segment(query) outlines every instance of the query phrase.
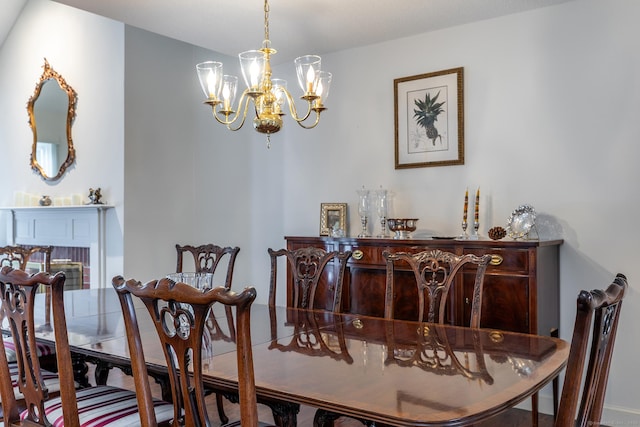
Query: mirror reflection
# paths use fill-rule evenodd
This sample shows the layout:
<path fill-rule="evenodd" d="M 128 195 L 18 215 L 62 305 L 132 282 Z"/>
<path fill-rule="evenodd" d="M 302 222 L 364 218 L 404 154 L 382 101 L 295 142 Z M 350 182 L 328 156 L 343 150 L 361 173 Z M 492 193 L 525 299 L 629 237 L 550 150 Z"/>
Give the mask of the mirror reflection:
<path fill-rule="evenodd" d="M 66 170 L 75 161 L 75 154 L 71 134 L 71 126 L 75 116 L 76 93 L 58 73 L 54 71 L 45 58 L 44 71 L 28 104 L 28 109 L 33 136 L 33 141 L 31 159 L 31 167 L 36 173 L 40 174 L 43 179 L 53 181 L 61 178 Z"/>

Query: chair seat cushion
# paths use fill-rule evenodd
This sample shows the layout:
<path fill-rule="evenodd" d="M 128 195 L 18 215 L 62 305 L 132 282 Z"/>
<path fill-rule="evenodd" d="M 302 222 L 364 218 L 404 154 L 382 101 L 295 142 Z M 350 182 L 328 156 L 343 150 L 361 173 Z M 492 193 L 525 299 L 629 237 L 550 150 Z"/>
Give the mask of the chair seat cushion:
<path fill-rule="evenodd" d="M 135 392 L 110 386 L 98 386 L 82 389 L 77 391 L 78 412 L 80 420 L 80 427 L 96 427 L 100 426 L 117 427 L 127 427 L 140 424 L 140 420 Z M 61 397 L 56 397 L 45 402 L 45 413 L 50 422 L 56 427 L 64 426 Z M 158 423 L 169 422 L 173 417 L 173 404 L 154 399 L 154 407 Z M 26 417 L 28 411 L 23 411 L 21 417 Z"/>
<path fill-rule="evenodd" d="M 12 337 L 3 337 L 7 359 L 8 362 L 15 362 L 17 359 L 14 343 Z M 55 346 L 38 342 L 36 348 L 37 346 L 37 353 L 38 357 L 41 357 L 55 355 Z"/>
<path fill-rule="evenodd" d="M 48 389 L 49 393 L 55 393 L 59 392 L 60 388 L 60 383 L 57 374 L 45 370 L 41 370 L 42 375 L 45 386 Z M 23 399 L 24 395 L 20 391 L 18 385 L 18 376 L 19 378 L 17 362 L 12 362 L 8 364 L 11 378 L 12 385 L 14 389 L 14 394 L 17 400 Z"/>

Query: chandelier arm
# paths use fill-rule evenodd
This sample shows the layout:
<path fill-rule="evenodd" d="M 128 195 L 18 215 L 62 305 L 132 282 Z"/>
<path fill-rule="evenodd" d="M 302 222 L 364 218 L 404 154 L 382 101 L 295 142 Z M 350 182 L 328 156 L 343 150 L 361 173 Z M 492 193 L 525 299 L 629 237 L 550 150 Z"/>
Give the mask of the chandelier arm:
<path fill-rule="evenodd" d="M 308 108 L 306 114 L 302 117 L 298 116 L 296 107 L 295 102 L 288 90 L 283 89 L 284 94 L 285 93 L 289 107 L 289 110 L 293 119 L 297 122 L 300 123 L 306 120 L 310 115 L 312 108 L 312 102 L 308 101 Z"/>
<path fill-rule="evenodd" d="M 244 125 L 247 115 L 248 106 L 250 97 L 245 97 L 243 92 L 243 94 L 238 105 L 238 112 L 236 113 L 236 117 L 232 121 L 227 124 L 227 128 L 232 131 L 236 131 L 240 129 Z M 244 112 L 242 115 L 242 119 L 237 127 L 233 128 L 231 125 L 238 119 L 240 111 Z M 244 101 L 244 107 L 241 105 Z"/>
<path fill-rule="evenodd" d="M 320 118 L 320 114 L 317 110 L 316 112 L 316 117 L 315 122 L 311 125 L 306 125 L 301 121 L 296 120 L 297 123 L 302 127 L 306 129 L 311 129 L 317 126 L 319 122 Z M 309 113 L 307 116 L 308 119 L 309 115 Z"/>
<path fill-rule="evenodd" d="M 224 125 L 227 125 L 232 122 L 229 122 L 229 123 L 223 119 L 220 118 L 217 113 L 215 109 L 215 107 L 214 106 L 212 110 L 213 116 L 217 122 Z"/>
<path fill-rule="evenodd" d="M 238 103 L 238 107 L 231 119 L 227 118 L 230 116 L 222 114 L 222 103 L 217 104 L 221 106 L 217 111 L 214 105 L 213 109 L 213 114 L 216 120 L 221 124 L 228 126 L 236 122 L 240 115 L 242 108 L 242 104 L 246 101 L 248 89 L 246 89 L 242 94 Z M 243 116 L 246 117 L 246 104 L 244 110 Z M 244 117 L 243 120 L 244 123 Z"/>

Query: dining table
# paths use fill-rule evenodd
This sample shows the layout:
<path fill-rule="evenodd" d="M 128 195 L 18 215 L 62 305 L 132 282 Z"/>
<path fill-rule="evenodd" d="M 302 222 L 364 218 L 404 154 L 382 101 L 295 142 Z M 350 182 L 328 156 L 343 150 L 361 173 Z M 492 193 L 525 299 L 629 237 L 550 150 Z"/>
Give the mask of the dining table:
<path fill-rule="evenodd" d="M 560 374 L 568 361 L 569 345 L 563 339 L 491 329 L 473 328 L 372 317 L 354 314 L 290 308 L 254 303 L 251 312 L 251 339 L 258 402 L 269 404 L 278 425 L 295 426 L 300 404 L 315 407 L 325 414 L 339 414 L 391 426 L 464 426 L 483 421 L 516 405 L 538 391 Z M 69 340 L 80 381 L 89 384 L 83 362 L 96 363 L 96 383 L 106 383 L 109 370 L 116 367 L 130 374 L 130 358 L 124 323 L 118 298 L 113 288 L 66 291 L 64 296 Z M 237 391 L 237 374 L 234 317 L 233 310 L 214 304 L 203 339 L 203 377 L 207 386 L 231 398 Z M 166 372 L 166 363 L 153 325 L 145 307 L 140 302 L 138 319 L 149 374 L 161 380 Z M 54 339 L 51 327 L 45 325 L 44 304 L 36 304 L 36 323 L 39 341 L 50 342 Z"/>

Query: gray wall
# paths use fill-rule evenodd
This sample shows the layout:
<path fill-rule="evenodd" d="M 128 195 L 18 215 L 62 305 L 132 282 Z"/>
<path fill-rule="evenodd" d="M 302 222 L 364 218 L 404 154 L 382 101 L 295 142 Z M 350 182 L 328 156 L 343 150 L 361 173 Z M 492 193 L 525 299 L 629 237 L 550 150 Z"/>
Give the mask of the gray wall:
<path fill-rule="evenodd" d="M 617 272 L 624 272 L 632 283 L 623 310 L 603 422 L 613 424 L 640 422 L 640 408 L 634 386 L 640 381 L 636 363 L 638 356 L 640 300 L 635 282 L 640 272 L 635 260 L 639 202 L 637 193 L 640 126 L 635 117 L 640 109 L 640 54 L 638 50 L 640 3 L 630 0 L 583 0 L 323 56 L 323 66 L 335 75 L 323 122 L 313 132 L 300 129 L 286 117 L 285 131 L 273 137 L 271 150 L 266 148 L 265 138 L 246 128 L 232 134 L 215 124 L 202 99 L 193 68 L 202 59 L 221 59 L 232 73 L 236 60 L 42 0 L 31 0 L 0 52 L 0 141 L 2 153 L 14 159 L 6 175 L 12 184 L 0 189 L 0 206 L 12 205 L 13 190 L 55 195 L 85 192 L 90 185 L 106 188 L 107 200 L 115 205 L 108 270 L 145 280 L 174 269 L 174 243 L 211 241 L 241 246 L 235 285 L 254 284 L 265 302 L 268 273 L 267 247 L 282 247 L 284 235 L 318 235 L 320 202 L 349 202 L 351 234 L 357 234 L 356 188 L 384 186 L 392 191 L 392 215 L 418 217 L 421 234 L 458 234 L 464 190 L 481 187 L 481 235 L 494 225 L 504 225 L 512 209 L 525 202 L 537 208 L 542 235 L 566 239 L 561 251 L 561 336 L 569 339 L 579 290 L 606 286 Z M 395 170 L 393 164 L 393 79 L 460 66 L 465 68 L 465 133 L 466 161 L 464 166 Z M 24 107 L 33 90 L 44 55 L 79 93 L 78 116 L 74 129 L 79 164 L 57 185 L 45 184 L 27 169 L 31 137 Z M 296 87 L 292 64 L 274 66 L 274 76 L 288 79 Z M 550 394 L 544 390 L 542 405 L 548 411 Z M 65 18 L 62 24 L 50 18 L 53 13 Z M 34 34 L 32 28 L 47 28 L 46 34 Z"/>
<path fill-rule="evenodd" d="M 201 103 L 201 90 L 195 74 L 195 63 L 205 52 L 190 45 L 130 27 L 126 27 L 125 70 L 125 155 L 124 244 L 125 272 L 144 281 L 175 269 L 175 244 L 197 244 L 215 242 L 220 245 L 241 246 L 238 263 L 250 256 L 250 230 L 248 222 L 251 199 L 250 192 L 251 148 L 241 134 L 231 134 L 225 129 L 212 123 L 211 114 Z M 246 265 L 235 276 L 236 283 L 248 283 L 250 272 Z M 219 58 L 229 62 L 231 58 Z"/>

